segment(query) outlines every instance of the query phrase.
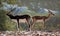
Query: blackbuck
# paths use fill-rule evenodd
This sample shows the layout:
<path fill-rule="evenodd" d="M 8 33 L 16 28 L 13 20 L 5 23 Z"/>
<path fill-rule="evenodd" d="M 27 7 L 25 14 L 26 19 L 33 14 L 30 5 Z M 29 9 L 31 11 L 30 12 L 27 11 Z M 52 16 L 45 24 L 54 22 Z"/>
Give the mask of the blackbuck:
<path fill-rule="evenodd" d="M 33 28 L 35 22 L 42 22 L 45 28 L 45 21 L 49 20 L 49 19 L 52 15 L 56 15 L 54 14 L 49 10 L 48 11 L 48 16 L 33 16 L 32 19 L 33 22 L 32 23 L 31 28 Z"/>
<path fill-rule="evenodd" d="M 19 30 L 19 19 L 25 19 L 27 21 L 25 21 L 29 26 L 30 28 L 30 22 L 29 24 L 30 16 L 28 15 L 17 15 L 13 16 L 12 14 L 9 13 L 11 12 L 7 13 L 7 16 L 9 16 L 11 20 L 12 19 L 17 20 L 17 24 L 18 22 L 17 26 L 17 30 Z M 12 10 L 11 9 L 11 11 L 12 11 Z"/>

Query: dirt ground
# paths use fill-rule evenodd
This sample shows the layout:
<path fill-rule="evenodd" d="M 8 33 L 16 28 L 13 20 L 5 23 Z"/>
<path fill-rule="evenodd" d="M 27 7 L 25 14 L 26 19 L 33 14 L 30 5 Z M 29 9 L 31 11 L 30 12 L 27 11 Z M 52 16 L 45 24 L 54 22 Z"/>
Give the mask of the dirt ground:
<path fill-rule="evenodd" d="M 52 32 L 40 31 L 0 31 L 0 36 L 60 36 L 60 32 Z"/>

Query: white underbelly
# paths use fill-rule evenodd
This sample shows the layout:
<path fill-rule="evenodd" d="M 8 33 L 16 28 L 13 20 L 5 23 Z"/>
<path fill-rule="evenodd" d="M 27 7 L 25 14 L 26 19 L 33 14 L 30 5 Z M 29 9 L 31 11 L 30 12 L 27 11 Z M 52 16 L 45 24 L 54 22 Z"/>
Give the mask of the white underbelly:
<path fill-rule="evenodd" d="M 43 22 L 43 20 L 36 20 L 36 22 Z"/>
<path fill-rule="evenodd" d="M 27 19 L 20 19 L 19 22 L 24 23 L 28 22 L 25 20 Z"/>
<path fill-rule="evenodd" d="M 26 23 L 27 22 L 26 19 L 19 19 L 19 23 Z M 17 20 L 13 19 L 12 20 L 12 21 L 17 23 Z"/>

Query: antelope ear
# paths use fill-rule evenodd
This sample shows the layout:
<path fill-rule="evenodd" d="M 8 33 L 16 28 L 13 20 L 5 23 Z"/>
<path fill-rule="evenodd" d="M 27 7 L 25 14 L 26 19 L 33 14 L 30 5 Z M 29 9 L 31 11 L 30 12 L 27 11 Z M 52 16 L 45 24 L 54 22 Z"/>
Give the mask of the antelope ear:
<path fill-rule="evenodd" d="M 51 12 L 48 8 L 48 13 L 52 13 Z"/>

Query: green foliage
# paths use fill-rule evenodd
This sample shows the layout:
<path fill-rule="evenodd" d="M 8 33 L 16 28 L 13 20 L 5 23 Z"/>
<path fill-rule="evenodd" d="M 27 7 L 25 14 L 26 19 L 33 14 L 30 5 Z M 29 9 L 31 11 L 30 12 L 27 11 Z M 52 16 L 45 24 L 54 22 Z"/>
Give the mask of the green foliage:
<path fill-rule="evenodd" d="M 0 10 L 0 30 L 5 30 L 5 25 L 6 19 L 5 15 L 6 16 L 4 11 L 2 10 Z"/>
<path fill-rule="evenodd" d="M 17 1 L 15 0 L 8 0 L 6 1 L 10 4 L 16 4 Z"/>
<path fill-rule="evenodd" d="M 16 26 L 15 28 L 16 24 L 17 23 L 12 22 L 10 18 L 5 14 L 8 13 L 2 10 L 0 10 L 0 31 L 11 30 L 16 30 Z"/>

